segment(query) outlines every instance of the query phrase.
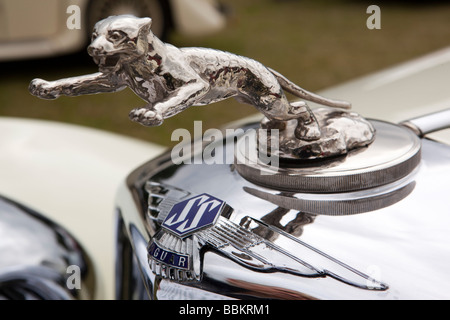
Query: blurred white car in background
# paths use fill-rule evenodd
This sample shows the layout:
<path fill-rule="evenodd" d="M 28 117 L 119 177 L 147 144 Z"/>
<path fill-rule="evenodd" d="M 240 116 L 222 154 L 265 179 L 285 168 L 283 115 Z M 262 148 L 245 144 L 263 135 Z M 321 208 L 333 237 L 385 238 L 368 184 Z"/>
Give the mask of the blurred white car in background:
<path fill-rule="evenodd" d="M 153 18 L 152 31 L 163 40 L 171 28 L 185 35 L 195 36 L 213 33 L 223 28 L 227 22 L 222 5 L 215 0 L 63 0 L 0 0 L 0 61 L 45 57 L 75 52 L 84 48 L 90 36 L 92 28 L 96 22 L 111 15 L 126 14 L 133 14 L 137 16 L 147 16 Z M 72 6 L 79 8 L 80 24 L 79 28 L 70 29 L 68 24 L 77 12 L 71 10 Z"/>

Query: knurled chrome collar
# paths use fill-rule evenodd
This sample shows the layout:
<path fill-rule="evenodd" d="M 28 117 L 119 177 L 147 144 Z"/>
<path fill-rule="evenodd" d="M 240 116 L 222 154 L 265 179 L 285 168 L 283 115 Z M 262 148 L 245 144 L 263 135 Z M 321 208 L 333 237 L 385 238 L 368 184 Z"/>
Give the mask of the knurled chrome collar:
<path fill-rule="evenodd" d="M 376 130 L 376 137 L 372 144 L 366 147 L 351 151 L 347 155 L 325 160 L 308 160 L 286 161 L 280 160 L 279 167 L 273 167 L 246 153 L 246 147 L 244 143 L 244 139 L 240 139 L 237 144 L 236 168 L 240 175 L 249 181 L 261 186 L 282 191 L 320 193 L 333 193 L 363 190 L 388 184 L 396 181 L 410 174 L 420 163 L 421 155 L 421 140 L 412 131 L 397 125 L 380 121 L 371 121 Z"/>

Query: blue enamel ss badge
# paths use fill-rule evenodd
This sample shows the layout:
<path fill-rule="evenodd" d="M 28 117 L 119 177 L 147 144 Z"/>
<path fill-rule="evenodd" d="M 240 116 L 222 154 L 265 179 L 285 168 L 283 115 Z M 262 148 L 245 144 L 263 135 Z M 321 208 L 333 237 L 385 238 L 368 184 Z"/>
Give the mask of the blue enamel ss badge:
<path fill-rule="evenodd" d="M 213 226 L 220 215 L 226 202 L 205 193 L 180 202 L 174 205 L 165 219 L 162 224 L 163 228 L 171 232 L 180 238 L 184 238 L 200 230 Z"/>
<path fill-rule="evenodd" d="M 224 201 L 205 193 L 197 195 L 177 188 L 156 183 L 147 184 L 146 189 L 149 193 L 149 214 L 159 213 L 157 218 L 161 228 L 150 241 L 147 248 L 148 252 L 149 267 L 155 274 L 179 282 L 201 280 L 201 258 L 200 249 L 207 244 L 201 237 L 202 233 L 212 229 L 222 219 L 221 214 L 231 209 Z"/>

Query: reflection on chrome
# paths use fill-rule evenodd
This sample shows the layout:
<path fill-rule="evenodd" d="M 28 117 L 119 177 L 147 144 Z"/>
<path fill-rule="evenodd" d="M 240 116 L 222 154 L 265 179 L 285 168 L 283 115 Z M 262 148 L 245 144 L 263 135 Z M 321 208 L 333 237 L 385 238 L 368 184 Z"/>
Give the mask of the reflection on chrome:
<path fill-rule="evenodd" d="M 0 299 L 24 300 L 57 300 L 88 299 L 93 298 L 95 287 L 94 275 L 90 261 L 80 245 L 67 231 L 32 210 L 0 196 L 0 233 L 2 237 L 0 244 L 1 259 L 0 264 Z M 76 266 L 80 272 L 79 286 L 71 286 L 70 278 L 71 274 L 67 272 L 71 266 Z"/>
<path fill-rule="evenodd" d="M 129 208 L 121 211 L 124 226 L 137 224 L 149 248 L 156 242 L 167 253 L 186 254 L 192 263 L 191 277 L 186 276 L 187 272 L 176 268 L 165 260 L 148 252 L 137 260 L 148 260 L 151 274 L 145 277 L 149 297 L 165 299 L 224 299 L 271 298 L 282 299 L 400 299 L 446 297 L 449 284 L 446 276 L 449 257 L 443 246 L 430 248 L 429 243 L 447 243 L 449 235 L 444 226 L 449 224 L 449 202 L 437 196 L 450 170 L 444 160 L 450 157 L 450 150 L 447 146 L 423 139 L 418 150 L 410 143 L 410 159 L 416 157 L 419 151 L 420 166 L 416 162 L 394 182 L 349 192 L 340 191 L 325 193 L 287 190 L 283 191 L 253 183 L 239 173 L 234 165 L 223 164 L 173 165 L 169 152 L 151 161 L 136 170 L 129 176 L 117 202 L 118 208 Z M 225 202 L 229 209 L 224 210 L 214 225 L 198 231 L 186 238 L 179 238 L 161 225 L 174 205 L 206 192 Z M 196 244 L 188 251 L 182 251 L 183 242 Z M 440 283 L 441 286 L 431 288 L 429 283 Z M 306 205 L 309 201 L 321 204 Z M 159 242 L 163 235 L 167 240 Z M 126 237 L 124 241 L 134 241 Z"/>

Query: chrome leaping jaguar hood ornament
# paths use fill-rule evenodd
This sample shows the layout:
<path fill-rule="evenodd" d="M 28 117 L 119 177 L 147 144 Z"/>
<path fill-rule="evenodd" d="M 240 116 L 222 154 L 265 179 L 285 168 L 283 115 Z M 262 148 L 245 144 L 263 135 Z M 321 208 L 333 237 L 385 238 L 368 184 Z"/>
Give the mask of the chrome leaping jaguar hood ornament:
<path fill-rule="evenodd" d="M 96 24 L 88 51 L 100 68 L 98 73 L 50 82 L 35 78 L 30 85 L 30 93 L 45 99 L 118 91 L 129 87 L 148 104 L 130 112 L 130 119 L 145 126 L 154 126 L 192 106 L 206 105 L 232 97 L 255 107 L 265 117 L 256 123 L 248 123 L 242 126 L 259 130 L 218 139 L 210 144 L 219 153 L 234 159 L 233 163 L 211 165 L 202 163 L 197 166 L 175 163 L 168 153 L 143 165 L 128 176 L 125 188 L 133 201 L 139 201 L 134 212 L 129 205 L 117 205 L 123 224 L 127 239 L 139 250 L 137 258 L 147 277 L 146 283 L 156 291 L 162 288 L 152 277 L 197 286 L 208 281 L 211 288 L 222 282 L 231 287 L 244 287 L 262 283 L 260 275 L 282 274 L 288 279 L 327 279 L 351 291 L 386 292 L 390 286 L 361 271 L 362 265 L 346 263 L 315 245 L 317 238 L 309 242 L 298 239 L 306 225 L 310 228 L 324 217 L 346 216 L 384 209 L 406 199 L 415 187 L 414 177 L 421 160 L 421 141 L 412 131 L 397 125 L 375 120 L 367 120 L 350 110 L 350 103 L 328 99 L 302 89 L 277 72 L 252 59 L 217 50 L 200 48 L 177 48 L 156 38 L 151 31 L 151 19 L 126 15 L 106 18 Z M 280 158 L 277 167 L 253 157 L 265 151 Z M 303 99 L 326 106 L 312 110 Z M 284 92 L 291 93 L 303 100 L 289 102 Z M 253 283 L 247 282 L 247 274 L 258 275 Z M 227 142 L 237 140 L 236 148 L 227 148 Z M 256 143 L 249 147 L 245 143 L 248 138 Z M 309 292 L 320 295 L 307 283 Z M 223 279 L 223 270 L 229 272 L 229 278 Z"/>
<path fill-rule="evenodd" d="M 160 126 L 166 118 L 176 115 L 191 106 L 205 105 L 233 97 L 242 102 L 252 105 L 265 116 L 261 124 L 264 129 L 276 129 L 280 131 L 280 149 L 282 156 L 298 158 L 320 158 L 343 154 L 354 148 L 367 145 L 374 139 L 374 129 L 370 124 L 354 113 L 338 112 L 332 109 L 320 109 L 313 113 L 305 101 L 288 102 L 285 91 L 305 100 L 336 108 L 348 109 L 352 106 L 347 102 L 328 99 L 302 89 L 277 72 L 252 59 L 226 52 L 202 48 L 177 48 L 161 41 L 150 31 L 152 19 L 126 15 L 110 17 L 96 24 L 88 51 L 99 67 L 99 73 L 49 82 L 38 78 L 31 82 L 29 90 L 32 94 L 45 99 L 55 99 L 62 95 L 71 96 L 119 91 L 127 87 L 131 88 L 137 95 L 147 102 L 145 106 L 132 110 L 129 115 L 130 119 L 146 126 Z M 268 143 L 262 139 L 261 144 Z"/>

